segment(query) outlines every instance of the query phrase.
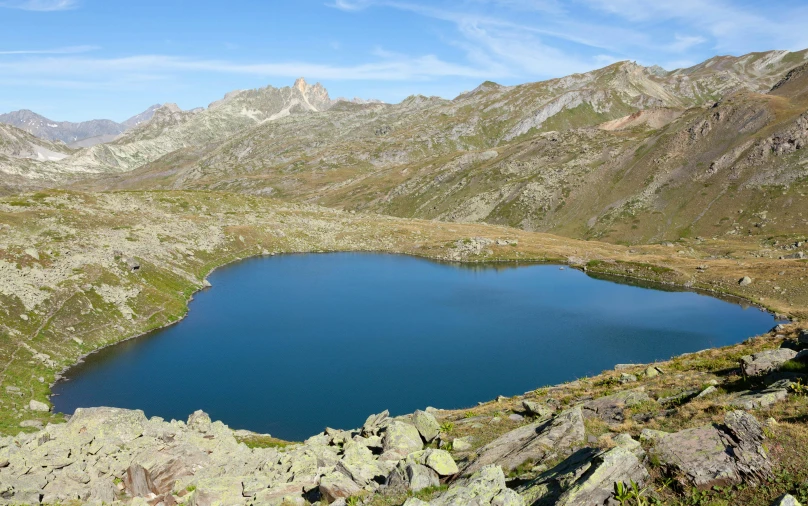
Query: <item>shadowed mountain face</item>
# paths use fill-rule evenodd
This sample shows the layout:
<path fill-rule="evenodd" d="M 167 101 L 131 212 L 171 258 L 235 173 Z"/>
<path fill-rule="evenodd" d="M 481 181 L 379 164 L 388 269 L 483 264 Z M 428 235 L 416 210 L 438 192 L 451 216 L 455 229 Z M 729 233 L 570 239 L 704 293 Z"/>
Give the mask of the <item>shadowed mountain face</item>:
<path fill-rule="evenodd" d="M 59 141 L 75 147 L 88 147 L 103 142 L 107 142 L 129 129 L 149 120 L 160 106 L 156 105 L 122 123 L 117 123 L 110 120 L 94 120 L 76 123 L 70 122 L 57 122 L 44 117 L 29 110 L 21 110 L 0 115 L 0 122 L 14 126 L 42 139 L 55 142 Z"/>
<path fill-rule="evenodd" d="M 804 67 L 807 52 L 774 51 L 737 57 L 716 57 L 689 69 L 670 71 L 623 62 L 593 72 L 506 88 L 490 81 L 452 100 L 415 95 L 395 105 L 330 100 L 324 88 L 299 80 L 291 87 L 234 92 L 204 110 L 184 111 L 166 104 L 153 118 L 107 144 L 94 146 L 50 165 L 66 174 L 98 173 L 79 186 L 90 189 L 179 188 L 227 190 L 403 216 L 458 221 L 482 221 L 573 236 L 629 243 L 726 234 L 789 233 L 806 222 L 795 208 L 808 183 L 804 142 L 807 105 Z"/>

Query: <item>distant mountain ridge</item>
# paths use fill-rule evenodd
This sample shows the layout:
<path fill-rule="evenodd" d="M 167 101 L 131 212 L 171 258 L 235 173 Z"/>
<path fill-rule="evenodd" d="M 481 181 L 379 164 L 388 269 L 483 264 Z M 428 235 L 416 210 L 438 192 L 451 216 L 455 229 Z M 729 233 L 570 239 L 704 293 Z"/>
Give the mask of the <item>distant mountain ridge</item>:
<path fill-rule="evenodd" d="M 60 141 L 68 145 L 79 144 L 75 147 L 87 147 L 102 142 L 107 142 L 128 130 L 148 121 L 160 106 L 159 104 L 152 106 L 145 111 L 121 123 L 105 119 L 92 120 L 83 122 L 54 121 L 32 111 L 25 109 L 3 114 L 0 114 L 0 123 L 11 125 L 23 130 L 39 138 L 53 142 Z M 96 142 L 80 144 L 92 138 Z"/>
<path fill-rule="evenodd" d="M 105 144 L 79 150 L 59 161 L 26 160 L 26 170 L 3 170 L 54 185 L 84 179 L 76 188 L 95 190 L 136 189 L 201 189 L 268 195 L 282 199 L 405 217 L 462 222 L 488 222 L 576 237 L 629 243 L 742 233 L 761 226 L 780 234 L 802 224 L 803 216 L 789 210 L 808 190 L 808 94 L 808 50 L 759 52 L 740 56 L 718 56 L 689 68 L 669 71 L 625 61 L 583 73 L 510 87 L 488 82 L 451 100 L 414 94 L 397 104 L 362 101 L 331 100 L 325 87 L 299 79 L 290 87 L 233 91 L 207 108 L 185 111 L 173 104 L 162 105 L 149 119 Z"/>

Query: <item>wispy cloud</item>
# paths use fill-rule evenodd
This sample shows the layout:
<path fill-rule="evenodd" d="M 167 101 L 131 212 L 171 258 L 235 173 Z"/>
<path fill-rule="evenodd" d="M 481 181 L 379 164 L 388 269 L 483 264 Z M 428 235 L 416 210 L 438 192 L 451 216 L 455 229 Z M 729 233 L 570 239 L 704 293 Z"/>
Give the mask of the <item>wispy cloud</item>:
<path fill-rule="evenodd" d="M 18 50 L 0 50 L 0 55 L 47 55 L 70 54 L 75 54 L 84 53 L 100 49 L 98 46 L 84 45 L 82 46 L 71 46 L 58 48 L 44 49 Z"/>
<path fill-rule="evenodd" d="M 43 12 L 52 11 L 60 11 L 73 9 L 78 7 L 78 0 L 6 0 L 4 1 L 0 1 L 0 7 L 32 11 L 39 11 Z"/>
<path fill-rule="evenodd" d="M 61 57 L 37 57 L 20 60 L 0 60 L 0 75 L 11 76 L 20 84 L 27 79 L 39 85 L 51 78 L 56 82 L 121 83 L 139 83 L 151 80 L 169 80 L 190 73 L 240 74 L 268 78 L 272 77 L 295 78 L 303 75 L 308 78 L 325 80 L 418 81 L 444 77 L 457 77 L 483 79 L 489 74 L 490 70 L 467 65 L 451 63 L 432 55 L 413 57 L 379 50 L 373 62 L 343 66 L 304 62 L 254 63 L 242 63 L 223 60 L 199 59 L 162 55 L 143 55 L 120 58 L 87 58 L 71 56 Z"/>

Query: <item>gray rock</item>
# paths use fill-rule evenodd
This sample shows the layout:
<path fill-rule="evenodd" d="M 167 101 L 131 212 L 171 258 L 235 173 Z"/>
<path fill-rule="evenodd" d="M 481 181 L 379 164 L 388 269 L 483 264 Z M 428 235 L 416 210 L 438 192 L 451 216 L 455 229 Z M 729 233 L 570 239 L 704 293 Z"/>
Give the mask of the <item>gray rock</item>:
<path fill-rule="evenodd" d="M 415 426 L 399 421 L 392 421 L 385 430 L 383 438 L 383 453 L 381 459 L 386 460 L 399 460 L 411 453 L 423 449 L 423 444 L 418 430 Z"/>
<path fill-rule="evenodd" d="M 187 423 L 187 427 L 192 430 L 202 433 L 206 433 L 210 431 L 211 427 L 211 420 L 208 414 L 200 410 L 198 410 L 189 416 Z"/>
<path fill-rule="evenodd" d="M 583 404 L 583 413 L 586 418 L 599 418 L 609 423 L 620 423 L 625 419 L 624 412 L 625 408 L 632 407 L 651 400 L 642 387 L 631 390 L 627 390 L 592 400 Z"/>
<path fill-rule="evenodd" d="M 425 488 L 438 486 L 440 482 L 438 475 L 435 471 L 426 466 L 419 464 L 411 464 L 406 466 L 405 471 L 407 475 L 409 486 L 408 485 L 409 490 L 416 492 L 425 489 Z"/>
<path fill-rule="evenodd" d="M 661 369 L 653 365 L 646 368 L 643 373 L 646 377 L 651 378 L 658 376 L 664 372 Z"/>
<path fill-rule="evenodd" d="M 697 395 L 696 394 L 696 398 L 704 398 L 714 394 L 718 391 L 716 387 L 711 385 L 704 389 Z"/>
<path fill-rule="evenodd" d="M 295 504 L 299 504 L 303 506 L 307 504 L 302 496 L 304 492 L 304 484 L 296 482 L 289 483 L 281 483 L 257 492 L 252 502 L 256 506 L 291 506 Z"/>
<path fill-rule="evenodd" d="M 798 336 L 798 340 L 800 344 L 808 345 L 808 329 L 801 329 Z"/>
<path fill-rule="evenodd" d="M 464 476 L 470 476 L 488 465 L 497 464 L 508 473 L 529 459 L 537 465 L 548 459 L 567 456 L 573 452 L 573 447 L 584 439 L 585 430 L 581 408 L 577 407 L 561 413 L 553 419 L 536 422 L 519 428 L 507 433 L 476 451 L 476 459 L 461 471 Z"/>
<path fill-rule="evenodd" d="M 616 446 L 608 450 L 599 450 L 588 448 L 580 450 L 552 469 L 544 473 L 534 480 L 516 488 L 529 504 L 550 504 L 570 506 L 585 505 L 602 505 L 609 504 L 612 497 L 615 483 L 629 483 L 633 481 L 642 487 L 651 478 L 643 464 L 645 454 L 640 444 L 627 435 L 622 434 L 615 438 Z"/>
<path fill-rule="evenodd" d="M 111 477 L 100 477 L 90 482 L 90 487 L 89 500 L 92 501 L 104 503 L 111 503 L 116 499 L 117 493 L 117 489 L 112 479 Z"/>
<path fill-rule="evenodd" d="M 544 404 L 541 404 L 533 401 L 525 400 L 521 403 L 524 409 L 529 415 L 535 416 L 542 419 L 551 417 L 555 411 L 555 410 Z"/>
<path fill-rule="evenodd" d="M 40 429 L 43 427 L 43 423 L 41 421 L 37 420 L 24 420 L 19 423 L 19 426 L 25 428 L 35 428 Z"/>
<path fill-rule="evenodd" d="M 741 357 L 740 362 L 741 368 L 744 374 L 748 376 L 758 376 L 776 370 L 786 362 L 795 358 L 797 354 L 796 351 L 786 348 L 779 348 L 781 349 L 763 351 L 752 355 L 748 355 Z"/>
<path fill-rule="evenodd" d="M 29 410 L 39 412 L 49 412 L 50 408 L 48 404 L 31 399 L 28 406 Z"/>
<path fill-rule="evenodd" d="M 664 467 L 686 487 L 695 486 L 704 489 L 741 483 L 757 484 L 771 477 L 771 463 L 762 444 L 765 437 L 760 423 L 751 415 L 742 411 L 734 411 L 726 414 L 724 425 L 718 426 L 709 425 L 685 430 L 675 433 L 655 437 L 651 453 L 657 457 Z"/>
<path fill-rule="evenodd" d="M 424 501 L 420 499 L 413 497 L 409 497 L 403 505 L 404 506 L 431 506 L 430 503 Z"/>
<path fill-rule="evenodd" d="M 357 484 L 362 487 L 377 479 L 384 478 L 388 476 L 389 471 L 378 464 L 372 452 L 366 447 L 353 442 L 345 444 L 344 455 L 337 465 L 337 470 L 341 471 L 348 476 Z"/>
<path fill-rule="evenodd" d="M 524 417 L 518 414 L 512 414 L 508 416 L 508 419 L 514 422 L 522 422 L 524 419 Z"/>
<path fill-rule="evenodd" d="M 739 285 L 742 286 L 746 286 L 751 285 L 753 281 L 750 277 L 746 276 L 745 276 L 740 280 L 739 281 Z"/>
<path fill-rule="evenodd" d="M 468 478 L 454 483 L 446 492 L 430 502 L 431 506 L 464 506 L 475 505 L 484 506 L 488 505 L 507 506 L 524 506 L 524 502 L 515 492 L 507 489 L 504 474 L 501 468 L 495 465 L 489 465 L 483 467 Z"/>
<path fill-rule="evenodd" d="M 469 451 L 472 447 L 471 440 L 471 436 L 466 437 L 461 437 L 455 438 L 452 442 L 452 449 L 457 452 Z"/>
<path fill-rule="evenodd" d="M 48 482 L 45 474 L 27 474 L 20 476 L 8 476 L 4 474 L 0 483 L 0 498 L 4 501 L 8 501 L 8 504 L 40 504 L 40 497 Z"/>
<path fill-rule="evenodd" d="M 390 411 L 386 410 L 379 414 L 370 415 L 364 424 L 361 431 L 363 435 L 367 436 L 370 435 L 377 435 L 381 429 L 385 428 L 390 423 L 389 412 Z"/>
<path fill-rule="evenodd" d="M 216 477 L 200 479 L 193 482 L 196 488 L 186 504 L 190 506 L 237 505 L 241 505 L 245 503 L 245 499 L 242 494 L 242 485 L 240 477 L 233 477 L 222 476 Z"/>
<path fill-rule="evenodd" d="M 638 381 L 638 377 L 632 374 L 622 373 L 619 378 L 620 384 L 624 384 L 636 382 Z"/>
<path fill-rule="evenodd" d="M 436 419 L 435 416 L 430 413 L 418 410 L 413 414 L 413 423 L 424 440 L 428 443 L 432 442 L 437 437 L 440 432 L 440 425 Z"/>
<path fill-rule="evenodd" d="M 768 388 L 768 389 L 756 391 L 747 391 L 741 392 L 735 397 L 728 402 L 729 406 L 741 408 L 747 410 L 766 408 L 771 406 L 778 402 L 785 401 L 788 395 L 788 390 L 784 388 Z"/>
<path fill-rule="evenodd" d="M 155 488 L 148 471 L 138 464 L 134 464 L 128 468 L 124 480 L 125 489 L 130 496 L 135 497 L 146 497 L 155 492 Z"/>
<path fill-rule="evenodd" d="M 114 408 L 101 407 L 97 408 L 78 408 L 65 426 L 71 434 L 78 434 L 84 432 L 88 432 L 99 438 L 111 437 L 123 443 L 129 443 L 143 434 L 143 428 L 148 422 L 143 412 L 139 410 L 129 410 Z"/>
<path fill-rule="evenodd" d="M 771 506 L 801 506 L 801 503 L 794 497 L 789 494 L 786 494 L 775 501 Z"/>
<path fill-rule="evenodd" d="M 329 504 L 340 498 L 347 498 L 356 495 L 362 491 L 361 487 L 341 472 L 336 471 L 327 474 L 320 479 L 319 490 L 321 495 Z"/>

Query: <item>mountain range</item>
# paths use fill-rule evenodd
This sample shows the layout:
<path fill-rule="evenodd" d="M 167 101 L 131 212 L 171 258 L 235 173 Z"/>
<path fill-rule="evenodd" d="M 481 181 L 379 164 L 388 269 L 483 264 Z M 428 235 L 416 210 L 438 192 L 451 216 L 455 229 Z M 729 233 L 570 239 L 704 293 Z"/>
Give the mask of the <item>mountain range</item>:
<path fill-rule="evenodd" d="M 159 104 L 150 107 L 145 111 L 121 123 L 106 119 L 94 120 L 76 123 L 63 121 L 59 122 L 51 120 L 32 111 L 25 109 L 4 114 L 0 114 L 0 123 L 11 125 L 23 130 L 39 138 L 54 142 L 60 141 L 72 147 L 80 148 L 111 141 L 116 137 L 126 131 L 150 120 L 156 110 L 160 108 Z"/>
<path fill-rule="evenodd" d="M 764 228 L 774 233 L 786 233 L 806 220 L 796 209 L 808 186 L 808 160 L 803 149 L 808 136 L 807 51 L 776 51 L 716 57 L 690 68 L 669 71 L 625 61 L 586 73 L 510 87 L 488 82 L 451 100 L 415 95 L 393 105 L 370 101 L 331 100 L 323 86 L 300 79 L 292 86 L 233 92 L 203 110 L 183 111 L 169 103 L 155 110 L 152 118 L 125 132 L 112 141 L 77 150 L 60 160 L 25 161 L 25 169 L 8 170 L 21 160 L 0 151 L 0 170 L 50 185 L 72 184 L 80 189 L 204 189 L 233 191 L 399 216 L 465 222 L 487 222 L 578 237 L 629 243 L 670 240 L 686 237 L 746 234 Z"/>

